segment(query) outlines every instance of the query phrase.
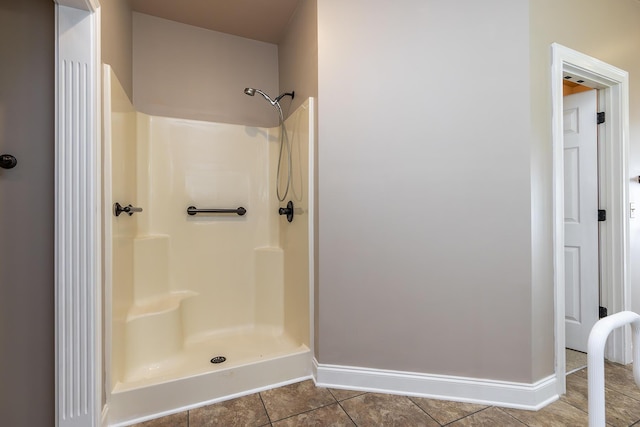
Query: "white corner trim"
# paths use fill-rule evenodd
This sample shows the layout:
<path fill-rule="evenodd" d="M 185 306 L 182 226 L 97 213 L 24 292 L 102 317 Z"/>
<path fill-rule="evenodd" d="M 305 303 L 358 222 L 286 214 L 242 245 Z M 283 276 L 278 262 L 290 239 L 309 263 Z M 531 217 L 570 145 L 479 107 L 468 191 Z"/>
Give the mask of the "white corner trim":
<path fill-rule="evenodd" d="M 558 399 L 555 374 L 531 384 L 460 377 L 343 366 L 318 364 L 314 357 L 313 375 L 317 386 L 429 398 L 530 410 L 538 410 Z"/>
<path fill-rule="evenodd" d="M 55 0 L 55 3 L 61 6 L 66 6 L 72 8 L 91 12 L 95 12 L 100 6 L 99 0 Z"/>
<path fill-rule="evenodd" d="M 101 277 L 101 172 L 99 66 L 99 12 L 67 6 L 60 0 L 56 6 L 55 173 L 55 378 L 56 413 L 55 426 L 60 427 L 83 427 L 101 425 L 101 353 Z"/>

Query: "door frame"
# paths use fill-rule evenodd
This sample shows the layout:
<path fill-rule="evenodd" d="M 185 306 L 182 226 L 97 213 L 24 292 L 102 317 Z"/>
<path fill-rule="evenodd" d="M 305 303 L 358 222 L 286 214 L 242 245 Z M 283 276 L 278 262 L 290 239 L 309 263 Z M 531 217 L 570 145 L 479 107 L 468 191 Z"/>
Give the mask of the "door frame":
<path fill-rule="evenodd" d="M 598 136 L 604 141 L 607 148 L 604 153 L 599 153 L 601 197 L 602 208 L 607 210 L 607 220 L 600 226 L 600 236 L 602 301 L 611 313 L 628 310 L 630 305 L 629 262 L 629 227 L 628 204 L 629 180 L 628 176 L 629 84 L 627 72 L 594 58 L 556 43 L 552 43 L 551 85 L 552 93 L 553 206 L 553 248 L 555 312 L 554 324 L 555 334 L 555 373 L 557 378 L 558 395 L 566 392 L 565 332 L 564 192 L 563 107 L 562 86 L 565 72 L 584 80 L 586 85 L 598 89 L 598 108 L 607 114 L 604 130 L 599 129 Z M 629 328 L 621 328 L 612 332 L 605 354 L 608 359 L 625 364 L 631 361 L 631 341 Z"/>

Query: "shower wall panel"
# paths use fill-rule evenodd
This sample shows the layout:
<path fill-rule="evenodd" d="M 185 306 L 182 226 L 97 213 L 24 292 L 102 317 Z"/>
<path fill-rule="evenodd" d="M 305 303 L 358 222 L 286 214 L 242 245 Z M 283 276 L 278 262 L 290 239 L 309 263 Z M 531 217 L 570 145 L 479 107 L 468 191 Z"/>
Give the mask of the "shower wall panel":
<path fill-rule="evenodd" d="M 139 404 L 126 404 L 132 395 L 146 402 L 145 388 L 158 386 L 170 379 L 187 383 L 193 375 L 206 375 L 211 384 L 221 384 L 215 375 L 258 361 L 277 364 L 279 373 L 273 377 L 246 373 L 251 381 L 232 385 L 237 392 L 305 376 L 310 368 L 305 361 L 309 354 L 309 148 L 311 143 L 312 103 L 306 102 L 286 122 L 293 158 L 292 185 L 288 198 L 280 204 L 274 194 L 280 142 L 280 128 L 270 129 L 151 116 L 135 111 L 112 72 L 106 66 L 105 79 L 105 276 L 105 358 L 113 419 L 133 417 L 162 410 L 164 406 L 220 398 L 231 390 L 228 386 L 193 391 L 179 403 L 158 403 L 142 411 Z M 192 216 L 186 212 L 190 205 L 204 210 L 246 208 L 246 215 L 205 213 Z M 142 207 L 143 212 L 114 217 L 112 207 L 114 202 Z M 291 199 L 295 204 L 294 222 L 290 223 L 277 210 Z M 209 361 L 211 351 L 228 356 L 227 364 L 213 368 Z M 290 364 L 297 369 L 286 369 L 278 363 Z M 281 165 L 286 176 L 286 156 Z"/>
<path fill-rule="evenodd" d="M 134 239 L 138 233 L 137 226 L 138 216 L 121 215 L 117 217 L 113 215 L 112 208 L 114 201 L 124 205 L 135 204 L 137 195 L 136 174 L 136 113 L 125 92 L 109 66 L 104 66 L 105 109 L 104 114 L 104 159 L 106 172 L 112 178 L 105 181 L 104 201 L 105 213 L 105 235 L 113 238 L 105 238 L 105 274 L 109 276 L 106 281 L 108 287 L 105 293 L 105 311 L 111 315 L 111 321 L 105 328 L 111 327 L 111 342 L 106 344 L 106 360 L 110 359 L 111 371 L 110 382 L 115 383 L 123 375 L 126 368 L 125 358 L 126 322 L 129 309 L 133 303 L 134 295 Z"/>
<path fill-rule="evenodd" d="M 149 211 L 140 219 L 144 234 L 170 236 L 169 255 L 169 288 L 171 292 L 191 291 L 199 296 L 184 302 L 183 328 L 186 338 L 199 339 L 204 335 L 245 328 L 253 328 L 256 324 L 256 296 L 266 290 L 270 296 L 282 294 L 282 256 L 272 224 L 278 209 L 270 196 L 270 152 L 269 133 L 260 128 L 141 115 L 141 128 L 148 128 L 148 140 L 140 143 L 138 162 L 140 188 Z M 189 206 L 200 208 L 229 209 L 244 207 L 248 212 L 243 216 L 232 214 L 200 214 L 193 216 L 186 214 Z M 267 310 L 282 311 L 274 305 Z"/>
<path fill-rule="evenodd" d="M 279 246 L 283 249 L 285 262 L 284 269 L 284 321 L 285 329 L 290 336 L 297 341 L 309 345 L 309 254 L 309 228 L 313 212 L 310 211 L 310 175 L 309 151 L 313 144 L 313 135 L 312 126 L 314 102 L 314 98 L 308 98 L 285 122 L 292 152 L 292 178 L 289 195 L 283 204 L 290 200 L 294 202 L 294 219 L 289 224 L 284 216 L 280 217 L 279 231 Z M 281 189 L 284 185 L 283 180 L 285 176 L 280 177 Z"/>

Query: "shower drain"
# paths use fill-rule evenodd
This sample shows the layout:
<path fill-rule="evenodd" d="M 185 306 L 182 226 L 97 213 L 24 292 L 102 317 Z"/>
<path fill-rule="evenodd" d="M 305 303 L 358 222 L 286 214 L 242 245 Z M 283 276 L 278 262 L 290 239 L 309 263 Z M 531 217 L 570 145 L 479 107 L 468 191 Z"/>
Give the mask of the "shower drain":
<path fill-rule="evenodd" d="M 222 363 L 226 361 L 226 357 L 222 356 L 214 356 L 210 361 L 211 363 L 216 364 Z"/>

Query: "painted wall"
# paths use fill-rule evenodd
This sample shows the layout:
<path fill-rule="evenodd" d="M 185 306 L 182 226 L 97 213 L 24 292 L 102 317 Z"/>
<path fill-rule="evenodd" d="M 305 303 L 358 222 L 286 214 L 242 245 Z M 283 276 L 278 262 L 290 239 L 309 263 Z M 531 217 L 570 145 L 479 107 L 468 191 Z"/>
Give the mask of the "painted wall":
<path fill-rule="evenodd" d="M 317 0 L 306 0 L 300 2 L 292 17 L 282 40 L 278 45 L 278 58 L 279 84 L 281 92 L 289 92 L 295 90 L 295 98 L 284 112 L 286 118 L 288 110 L 292 112 L 301 105 L 310 97 L 317 98 L 318 88 L 318 58 L 317 35 Z"/>
<path fill-rule="evenodd" d="M 134 30 L 133 45 L 134 105 L 138 111 L 152 115 L 266 127 L 278 126 L 278 114 L 262 97 L 249 97 L 242 92 L 245 87 L 256 87 L 275 97 L 278 93 L 278 53 L 275 45 L 199 28 L 139 13 L 133 13 Z"/>
<path fill-rule="evenodd" d="M 0 235 L 2 239 L 0 246 L 0 362 L 0 425 L 51 425 L 54 415 L 54 202 L 53 186 L 54 170 L 54 3 L 37 0 L 25 0 L 18 2 L 0 0 L 0 152 L 15 155 L 19 164 L 13 169 L 0 171 Z"/>
<path fill-rule="evenodd" d="M 551 191 L 552 157 L 551 118 L 550 44 L 555 42 L 599 59 L 629 72 L 630 86 L 630 148 L 629 157 L 630 201 L 640 202 L 640 186 L 634 178 L 640 175 L 640 57 L 637 52 L 640 47 L 640 3 L 634 0 L 622 0 L 604 3 L 594 0 L 565 0 L 561 1 L 545 0 L 530 1 L 530 29 L 531 39 L 530 52 L 532 123 L 532 217 L 534 244 L 533 273 L 534 325 L 533 334 L 534 340 L 547 333 L 553 312 L 552 264 L 551 215 L 552 196 Z M 630 255 L 631 307 L 636 312 L 640 311 L 640 269 L 634 260 L 640 259 L 640 224 L 638 219 L 631 219 L 629 232 L 631 249 Z M 534 373 L 547 370 L 549 349 L 547 344 L 533 345 L 539 349 L 535 353 Z M 541 366 L 543 358 L 545 367 Z"/>
<path fill-rule="evenodd" d="M 133 67 L 132 26 L 131 5 L 129 0 L 101 0 L 101 48 L 102 62 L 110 65 L 121 83 L 123 88 L 129 99 L 133 99 Z"/>
<path fill-rule="evenodd" d="M 525 382 L 532 382 L 530 124 L 529 70 L 529 21 L 527 0 L 500 0 L 480 1 L 404 0 L 400 2 L 326 0 L 318 3 L 319 169 L 319 363 L 333 364 Z"/>

